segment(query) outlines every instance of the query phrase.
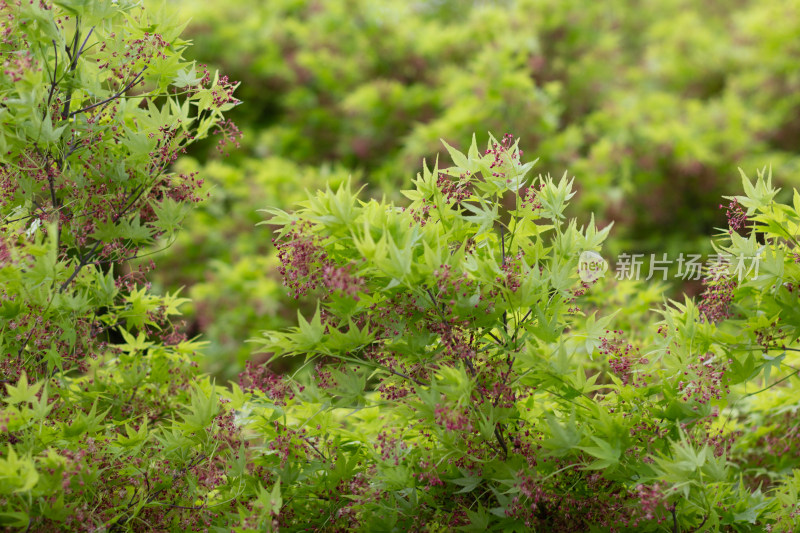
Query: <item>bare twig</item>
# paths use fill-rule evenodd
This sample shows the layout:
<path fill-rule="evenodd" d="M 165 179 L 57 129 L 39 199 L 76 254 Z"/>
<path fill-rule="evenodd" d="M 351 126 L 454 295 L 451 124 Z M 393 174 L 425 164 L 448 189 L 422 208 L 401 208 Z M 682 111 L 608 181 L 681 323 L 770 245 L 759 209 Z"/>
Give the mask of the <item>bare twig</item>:
<path fill-rule="evenodd" d="M 48 96 L 47 104 L 45 112 L 45 116 L 49 111 L 50 107 L 55 91 L 56 86 L 58 85 L 56 78 L 58 70 L 58 50 L 56 40 L 51 40 L 54 49 L 55 57 L 55 63 L 54 70 L 52 75 L 51 84 Z"/>
<path fill-rule="evenodd" d="M 66 46 L 66 51 L 67 55 L 70 60 L 70 64 L 67 70 L 71 72 L 74 71 L 77 66 L 78 52 L 78 44 L 80 36 L 80 18 L 76 17 L 75 33 L 72 46 L 72 53 L 70 53 L 70 48 Z M 70 91 L 66 96 L 60 119 L 65 120 L 69 117 L 69 110 L 71 103 L 72 94 Z"/>
<path fill-rule="evenodd" d="M 135 76 L 136 77 L 118 92 L 110 97 L 75 111 L 69 114 L 69 117 L 88 111 L 94 108 L 108 103 L 118 98 L 133 87 L 139 81 L 147 67 L 145 67 Z"/>
<path fill-rule="evenodd" d="M 676 504 L 673 504 L 672 508 L 671 509 L 671 513 L 673 520 L 673 525 L 672 532 L 675 533 L 680 533 L 680 529 L 678 523 L 676 511 Z"/>
<path fill-rule="evenodd" d="M 508 449 L 498 423 L 498 425 L 496 425 L 494 430 L 494 434 L 499 444 L 503 451 L 504 459 L 508 458 Z"/>

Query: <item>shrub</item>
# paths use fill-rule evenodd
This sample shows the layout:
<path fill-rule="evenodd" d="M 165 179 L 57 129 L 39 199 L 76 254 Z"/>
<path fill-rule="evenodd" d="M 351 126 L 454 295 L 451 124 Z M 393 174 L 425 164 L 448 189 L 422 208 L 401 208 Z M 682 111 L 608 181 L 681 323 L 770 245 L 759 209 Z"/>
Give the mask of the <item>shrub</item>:
<path fill-rule="evenodd" d="M 794 427 L 790 417 L 798 398 L 789 384 L 797 374 L 796 342 L 800 332 L 796 308 L 798 268 L 795 233 L 800 226 L 800 192 L 793 207 L 775 203 L 770 175 L 761 172 L 754 183 L 743 176 L 744 195 L 731 198 L 730 229 L 715 239 L 716 250 L 749 260 L 711 263 L 700 301 L 669 302 L 650 323 L 622 329 L 638 295 L 611 314 L 599 314 L 594 304 L 615 288 L 583 281 L 578 276 L 579 254 L 599 250 L 610 228 L 579 227 L 562 213 L 573 194 L 571 179 L 530 176 L 532 163 L 523 164 L 516 144 L 508 136 L 479 153 L 474 142 L 466 155 L 447 147 L 456 167 L 425 169 L 405 194 L 412 202 L 406 206 L 358 199 L 347 185 L 316 193 L 295 213 L 272 210 L 285 282 L 297 295 L 307 292 L 320 299 L 316 312 L 285 332 L 265 332 L 264 349 L 278 358 L 300 358 L 301 368 L 291 376 L 273 375 L 266 366 L 249 368 L 244 383 L 252 395 L 249 427 L 266 438 L 266 453 L 255 461 L 281 472 L 284 505 L 277 520 L 288 528 L 301 523 L 317 528 L 377 530 L 397 529 L 602 531 L 793 530 L 798 526 Z M 760 258 L 758 272 L 752 272 L 752 258 Z"/>
<path fill-rule="evenodd" d="M 183 218 L 206 191 L 186 161 L 176 174 L 170 168 L 184 148 L 215 130 L 235 142 L 237 129 L 223 117 L 235 104 L 233 83 L 183 59 L 182 25 L 165 11 L 144 12 L 132 2 L 1 3 L 0 51 L 5 75 L 0 81 L 0 370 L 4 386 L 0 416 L 0 524 L 7 529 L 44 531 L 325 530 L 794 531 L 800 526 L 797 403 L 800 269 L 800 192 L 785 205 L 766 168 L 752 181 L 742 174 L 743 195 L 725 198 L 728 226 L 711 243 L 719 258 L 706 269 L 703 294 L 650 309 L 660 298 L 658 286 L 581 276 L 580 255 L 597 258 L 611 227 L 568 218 L 574 180 L 538 175 L 509 134 L 479 151 L 475 139 L 465 155 L 445 144 L 454 167 L 425 166 L 402 201 L 360 199 L 338 170 L 327 187 L 301 202 L 296 212 L 268 209 L 277 228 L 273 247 L 211 238 L 208 246 L 242 270 L 216 273 L 241 295 L 269 297 L 277 288 L 253 272 L 277 262 L 285 289 L 300 301 L 317 300 L 311 311 L 299 305 L 297 327 L 269 331 L 257 341 L 270 360 L 263 365 L 249 360 L 238 385 L 218 386 L 198 370 L 201 344 L 187 339 L 173 321 L 186 301 L 177 294 L 156 295 L 147 284 L 147 268 L 132 270 L 154 247 L 174 242 Z M 263 194 L 292 201 L 292 176 L 303 171 L 313 185 L 329 176 L 273 158 L 267 170 L 283 177 L 275 183 L 255 165 L 212 165 L 234 198 L 252 196 L 245 181 L 254 178 Z M 400 101 L 406 90 L 391 82 L 368 87 L 347 105 L 354 113 L 383 103 L 385 93 Z M 225 230 L 235 233 L 252 220 L 219 197 L 194 218 L 207 231 L 216 213 L 234 213 Z M 246 309 L 243 319 L 225 317 L 220 326 L 241 334 L 264 316 Z M 709 132 L 715 115 L 698 100 L 679 105 L 655 91 L 643 99 L 703 111 Z M 596 103 L 594 121 L 601 125 L 623 109 Z M 502 75 L 524 93 L 535 87 L 516 71 Z M 472 66 L 491 70 L 492 63 L 469 47 Z M 547 22 L 560 27 L 570 17 L 555 7 Z M 689 134 L 668 146 L 678 151 L 692 149 Z M 205 305 L 221 308 L 232 300 L 206 295 Z M 511 46 L 500 64 L 516 70 Z M 275 253 L 250 265 L 247 257 L 271 250 Z M 696 157 L 728 165 L 699 148 Z M 717 89 L 706 79 L 700 101 Z M 481 14 L 503 20 L 503 12 L 486 8 Z M 730 144 L 747 145 L 729 127 Z M 672 81 L 687 92 L 688 75 Z M 439 5 L 439 17 L 453 12 L 448 5 Z"/>
<path fill-rule="evenodd" d="M 169 254 L 162 254 L 156 274 L 154 289 L 168 292 L 173 287 L 189 286 L 185 295 L 191 299 L 182 309 L 189 333 L 202 333 L 207 344 L 204 349 L 203 370 L 225 379 L 235 378 L 252 356 L 253 346 L 246 342 L 265 328 L 285 327 L 294 319 L 298 305 L 314 307 L 308 301 L 290 303 L 276 270 L 278 262 L 270 239 L 253 236 L 253 227 L 264 218 L 254 207 L 268 205 L 286 205 L 301 201 L 306 195 L 306 190 L 316 190 L 328 184 L 335 186 L 347 179 L 348 173 L 340 167 L 313 167 L 296 164 L 281 158 L 214 161 L 202 166 L 195 160 L 185 157 L 176 167 L 186 173 L 201 172 L 205 181 L 203 188 L 210 196 L 187 215 L 184 226 L 191 229 L 178 233 L 170 247 Z"/>
<path fill-rule="evenodd" d="M 514 131 L 539 158 L 540 170 L 555 175 L 566 169 L 581 179 L 568 214 L 585 224 L 592 212 L 602 226 L 614 220 L 610 252 L 712 252 L 705 237 L 725 221 L 717 206 L 719 196 L 736 193 L 736 167 L 757 168 L 770 163 L 786 185 L 793 185 L 798 166 L 796 125 L 797 107 L 795 39 L 798 16 L 793 1 L 726 1 L 702 4 L 665 0 L 644 7 L 628 0 L 615 0 L 596 5 L 564 0 L 525 0 L 488 2 L 422 2 L 386 5 L 360 0 L 318 2 L 275 0 L 268 3 L 241 0 L 234 4 L 183 2 L 193 21 L 187 28 L 198 57 L 245 81 L 241 95 L 249 105 L 232 110 L 246 135 L 241 152 L 233 154 L 233 163 L 256 169 L 265 157 L 290 159 L 296 165 L 334 164 L 357 173 L 367 196 L 401 201 L 402 178 L 416 172 L 423 157 L 432 160 L 442 138 L 454 145 L 477 130 L 481 144 L 486 131 Z M 198 254 L 217 257 L 213 243 L 223 240 L 242 250 L 252 245 L 247 230 L 233 237 L 202 225 L 191 225 L 186 240 L 211 242 L 197 247 Z M 247 349 L 210 325 L 199 330 L 213 338 L 214 370 L 241 358 Z M 185 264 L 155 278 L 166 291 L 196 284 L 199 276 Z M 255 195 L 236 206 L 237 213 L 252 213 L 267 204 L 288 209 L 294 198 L 268 204 Z M 220 272 L 237 270 L 239 260 L 252 266 L 264 260 L 251 255 L 219 264 Z M 301 169 L 297 190 L 322 186 Z M 195 147 L 193 155 L 201 161 L 216 157 L 216 150 Z M 684 290 L 693 294 L 697 287 L 688 285 L 674 288 L 673 296 Z M 225 361 L 221 347 L 240 354 Z M 256 331 L 256 319 L 237 331 Z M 206 174 L 215 175 L 216 160 Z"/>
<path fill-rule="evenodd" d="M 144 270 L 131 270 L 125 265 L 161 238 L 172 239 L 183 217 L 197 200 L 201 180 L 194 174 L 175 174 L 169 169 L 187 145 L 221 127 L 229 135 L 235 131 L 222 115 L 235 104 L 233 83 L 183 60 L 182 25 L 166 12 L 144 12 L 136 2 L 1 2 L 0 55 L 5 75 L 0 79 L 0 334 L 3 394 L 0 470 L 0 525 L 21 530 L 109 530 L 198 528 L 213 517 L 208 501 L 226 500 L 225 482 L 233 478 L 224 461 L 242 452 L 229 409 L 223 408 L 213 387 L 197 370 L 197 343 L 187 340 L 171 321 L 185 300 L 174 294 L 159 296 L 148 291 Z"/>

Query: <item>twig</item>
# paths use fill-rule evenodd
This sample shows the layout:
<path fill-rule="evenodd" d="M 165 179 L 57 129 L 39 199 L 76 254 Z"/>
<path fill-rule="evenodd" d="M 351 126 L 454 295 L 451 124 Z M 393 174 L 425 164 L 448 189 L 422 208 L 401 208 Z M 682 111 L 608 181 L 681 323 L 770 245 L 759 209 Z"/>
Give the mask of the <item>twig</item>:
<path fill-rule="evenodd" d="M 86 36 L 77 54 L 75 61 L 77 62 L 77 57 L 78 57 L 82 54 L 86 44 L 88 40 L 92 34 L 94 27 L 95 26 L 92 26 Z"/>
<path fill-rule="evenodd" d="M 320 456 L 325 462 L 329 462 L 328 458 L 312 443 L 308 437 L 304 436 L 301 438 L 310 446 L 312 450 Z"/>
<path fill-rule="evenodd" d="M 488 333 L 490 337 L 492 337 L 499 345 L 504 346 L 505 346 L 505 343 L 502 341 L 495 335 L 490 331 Z"/>
<path fill-rule="evenodd" d="M 676 504 L 673 504 L 672 509 L 671 507 L 671 512 L 673 520 L 673 527 L 672 529 L 673 533 L 680 533 L 680 531 L 677 518 L 676 509 Z"/>
<path fill-rule="evenodd" d="M 177 509 L 192 510 L 200 510 L 206 508 L 206 504 L 205 503 L 198 506 L 183 506 L 179 505 L 160 502 L 154 502 L 158 505 L 164 507 Z"/>
<path fill-rule="evenodd" d="M 135 78 L 122 89 L 118 92 L 110 97 L 73 112 L 69 114 L 69 117 L 72 117 L 76 115 L 90 110 L 96 107 L 103 105 L 112 101 L 118 98 L 123 94 L 134 86 L 138 82 L 140 78 L 148 67 L 144 67 L 136 76 Z"/>
<path fill-rule="evenodd" d="M 45 112 L 45 117 L 49 110 L 55 90 L 57 83 L 56 78 L 58 70 L 58 50 L 56 41 L 53 38 L 51 41 L 54 49 L 55 55 L 55 64 L 48 96 L 47 105 Z"/>
<path fill-rule="evenodd" d="M 770 385 L 759 390 L 745 395 L 743 398 L 746 398 L 764 392 L 781 383 L 800 373 L 800 369 L 795 370 L 795 371 L 781 379 L 775 382 Z"/>
<path fill-rule="evenodd" d="M 395 375 L 406 379 L 411 381 L 420 386 L 426 386 L 426 384 L 418 380 L 417 379 L 407 375 L 396 371 L 388 367 L 382 366 L 380 367 L 383 368 Z"/>
<path fill-rule="evenodd" d="M 84 266 L 85 266 L 89 263 L 88 259 L 92 259 L 91 258 L 97 250 L 102 241 L 98 240 L 90 251 L 86 255 L 82 257 L 80 262 L 76 266 L 74 270 L 67 280 L 60 286 L 59 292 L 64 292 L 72 282 L 77 276 Z"/>
<path fill-rule="evenodd" d="M 504 459 L 508 458 L 508 449 L 498 423 L 498 425 L 496 425 L 494 430 L 494 434 L 499 444 L 503 451 Z"/>
<path fill-rule="evenodd" d="M 704 525 L 708 519 L 710 515 L 706 515 L 703 520 L 695 530 L 695 532 L 699 532 Z"/>
<path fill-rule="evenodd" d="M 75 70 L 77 66 L 78 52 L 78 44 L 80 36 L 80 17 L 76 17 L 76 22 L 75 33 L 73 41 L 73 52 L 71 55 L 69 47 L 66 47 L 66 53 L 71 62 L 67 70 L 71 72 Z M 66 97 L 62 111 L 61 119 L 66 120 L 69 116 L 69 109 L 71 104 L 72 92 L 70 91 Z"/>

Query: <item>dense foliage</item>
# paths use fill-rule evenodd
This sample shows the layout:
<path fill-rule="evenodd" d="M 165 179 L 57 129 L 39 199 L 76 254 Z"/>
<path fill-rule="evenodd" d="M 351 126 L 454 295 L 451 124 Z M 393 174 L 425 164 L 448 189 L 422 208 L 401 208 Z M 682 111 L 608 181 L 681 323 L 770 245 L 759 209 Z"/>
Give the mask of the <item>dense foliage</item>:
<path fill-rule="evenodd" d="M 187 340 L 171 321 L 184 299 L 175 294 L 160 296 L 147 290 L 146 269 L 132 270 L 125 264 L 161 239 L 172 238 L 181 221 L 199 198 L 200 181 L 194 173 L 176 174 L 169 169 L 188 144 L 216 129 L 232 130 L 221 114 L 234 106 L 233 84 L 181 58 L 187 43 L 179 37 L 184 24 L 164 12 L 145 13 L 136 2 L 61 2 L 57 6 L 36 2 L 0 2 L 2 25 L 0 48 L 4 73 L 0 83 L 0 213 L 0 338 L 3 393 L 0 495 L 2 525 L 23 530 L 109 530 L 196 527 L 211 511 L 192 509 L 216 487 L 221 465 L 240 452 L 228 410 L 222 410 L 209 381 L 199 378 L 196 361 L 198 344 Z"/>
<path fill-rule="evenodd" d="M 245 4 L 264 39 L 236 42 L 220 59 L 245 80 L 243 88 L 186 57 L 185 23 L 165 8 L 149 9 L 129 0 L 0 1 L 0 389 L 0 528 L 12 531 L 794 531 L 800 528 L 800 432 L 795 416 L 800 400 L 794 386 L 800 371 L 800 192 L 776 188 L 769 166 L 727 188 L 736 165 L 772 158 L 778 177 L 793 165 L 796 99 L 789 41 L 797 24 L 791 2 L 733 3 L 730 16 L 706 7 L 680 15 L 683 25 L 698 29 L 685 43 L 665 21 L 645 23 L 623 2 L 577 10 L 570 3 L 524 2 L 461 9 L 444 2 L 380 9 L 367 2 Z M 692 213 L 706 202 L 728 223 L 701 250 L 712 251 L 697 298 L 664 299 L 665 286 L 584 268 L 633 242 L 647 249 L 659 212 L 693 219 L 669 237 L 690 246 L 709 237 L 712 217 Z M 404 171 L 441 136 L 461 141 L 487 127 L 514 127 L 525 134 L 542 159 L 527 158 L 511 134 L 459 151 L 445 142 L 447 164 L 434 155 L 409 184 Z M 233 114 L 256 139 L 228 160 L 180 157 L 216 132 L 216 146 L 240 142 Z M 210 345 L 188 336 L 178 316 L 193 308 L 195 328 L 209 333 Z M 161 287 L 190 280 L 196 302 L 149 285 L 154 278 Z M 639 195 L 666 189 L 676 187 L 647 208 L 623 209 Z M 710 72 L 692 53 L 706 43 L 717 62 Z M 678 16 L 680 1 L 658 3 L 658 14 Z M 242 347 L 255 327 L 268 330 Z M 574 162 L 577 177 L 556 168 Z M 613 238 L 617 213 L 624 228 Z M 533 31 L 516 21 L 536 19 Z M 257 84 L 270 79 L 266 97 Z"/>
<path fill-rule="evenodd" d="M 295 478 L 315 481 L 284 487 L 283 524 L 298 524 L 320 515 L 316 527 L 337 529 L 507 531 L 695 531 L 699 530 L 794 531 L 800 524 L 794 413 L 799 399 L 790 382 L 796 375 L 800 317 L 797 313 L 799 259 L 795 234 L 800 227 L 800 192 L 792 206 L 775 204 L 771 176 L 760 173 L 755 183 L 742 176 L 746 195 L 733 198 L 730 229 L 714 241 L 720 253 L 706 274 L 706 289 L 698 301 L 672 302 L 648 322 L 635 324 L 594 300 L 617 287 L 580 280 L 580 253 L 600 250 L 609 230 L 565 219 L 564 210 L 573 193 L 572 180 L 529 176 L 533 163 L 521 163 L 518 147 L 508 136 L 480 153 L 474 143 L 466 155 L 447 147 L 457 167 L 424 171 L 405 194 L 412 202 L 405 207 L 357 199 L 347 186 L 315 194 L 294 214 L 275 211 L 271 223 L 281 226 L 277 245 L 287 286 L 296 294 L 314 290 L 320 306 L 310 319 L 299 315 L 297 328 L 265 334 L 264 346 L 277 357 L 303 357 L 303 365 L 291 378 L 271 375 L 265 368 L 248 370 L 254 414 L 264 420 L 277 409 L 273 424 L 257 424 L 269 437 L 273 466 Z M 750 262 L 735 259 L 759 257 L 758 273 Z"/>
<path fill-rule="evenodd" d="M 755 169 L 771 164 L 781 182 L 796 187 L 799 165 L 800 67 L 800 4 L 795 0 L 722 0 L 713 2 L 612 0 L 598 3 L 570 0 L 372 2 L 368 0 L 240 0 L 220 3 L 185 0 L 180 5 L 193 19 L 186 32 L 194 40 L 196 56 L 244 82 L 238 94 L 248 104 L 232 111 L 244 134 L 243 149 L 223 164 L 216 159 L 204 176 L 221 191 L 205 212 L 190 222 L 158 284 L 168 291 L 184 286 L 197 305 L 187 309 L 189 323 L 207 336 L 215 370 L 233 376 L 250 349 L 241 342 L 266 326 L 287 326 L 284 294 L 269 276 L 239 284 L 231 273 L 257 274 L 266 254 L 274 254 L 267 240 L 254 240 L 248 230 L 255 211 L 269 204 L 289 209 L 303 189 L 325 188 L 316 165 L 332 165 L 338 181 L 351 172 L 369 187 L 364 194 L 400 201 L 406 178 L 418 171 L 423 157 L 432 161 L 443 139 L 456 146 L 476 132 L 481 145 L 487 141 L 486 131 L 515 133 L 539 159 L 538 171 L 559 175 L 566 170 L 581 178 L 570 212 L 585 224 L 592 211 L 602 226 L 615 220 L 609 252 L 711 253 L 706 237 L 725 222 L 718 197 L 737 193 L 737 167 Z M 212 311 L 231 300 L 248 301 L 247 312 L 231 312 L 225 327 L 216 327 Z M 211 271 L 184 266 L 185 253 L 216 259 Z M 289 195 L 283 185 L 270 185 L 271 174 L 300 183 Z M 200 160 L 217 153 L 212 147 L 192 153 Z M 678 288 L 696 293 L 699 283 Z"/>

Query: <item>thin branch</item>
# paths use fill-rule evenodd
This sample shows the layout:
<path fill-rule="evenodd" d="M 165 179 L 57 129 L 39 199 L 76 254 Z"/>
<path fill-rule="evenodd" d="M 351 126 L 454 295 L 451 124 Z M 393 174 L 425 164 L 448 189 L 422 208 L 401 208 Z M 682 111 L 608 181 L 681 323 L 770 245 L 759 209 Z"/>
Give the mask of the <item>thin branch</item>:
<path fill-rule="evenodd" d="M 45 113 L 47 113 L 50 107 L 55 90 L 58 83 L 56 80 L 58 69 L 58 50 L 56 40 L 51 40 L 54 49 L 55 57 L 55 64 L 50 87 Z"/>
<path fill-rule="evenodd" d="M 115 217 L 114 221 L 119 220 L 134 204 L 142 195 L 146 187 L 141 186 L 137 186 L 134 190 L 135 194 L 131 196 L 132 198 L 126 207 L 121 210 Z"/>
<path fill-rule="evenodd" d="M 95 244 L 91 250 L 86 254 L 76 266 L 74 270 L 67 280 L 60 286 L 59 292 L 64 292 L 67 288 L 77 276 L 84 266 L 85 267 L 89 262 L 89 261 L 96 252 L 102 242 L 103 241 L 97 240 Z"/>
<path fill-rule="evenodd" d="M 78 44 L 80 36 L 80 18 L 76 17 L 76 24 L 75 33 L 73 41 L 73 51 L 71 54 L 68 46 L 66 48 L 66 52 L 71 62 L 67 70 L 71 72 L 75 70 L 77 66 L 78 52 Z M 61 116 L 61 120 L 66 120 L 69 116 L 69 109 L 71 104 L 72 92 L 70 91 L 65 100 Z"/>
<path fill-rule="evenodd" d="M 76 63 L 77 62 L 77 58 L 82 54 L 87 43 L 94 29 L 94 26 L 92 26 L 86 36 L 79 50 L 75 59 Z"/>
<path fill-rule="evenodd" d="M 133 87 L 139 81 L 147 67 L 144 67 L 136 76 L 132 81 L 127 84 L 124 88 L 112 96 L 106 99 L 70 113 L 68 116 L 72 117 L 76 115 L 90 110 L 94 108 L 108 103 L 118 98 Z"/>
<path fill-rule="evenodd" d="M 379 368 L 383 368 L 393 374 L 411 381 L 420 386 L 426 386 L 426 384 L 412 377 L 402 373 L 396 371 L 388 367 L 382 366 Z"/>
<path fill-rule="evenodd" d="M 326 462 L 330 462 L 326 456 L 312 443 L 308 437 L 304 436 L 301 438 L 310 446 L 312 450 L 316 453 Z"/>
<path fill-rule="evenodd" d="M 505 247 L 504 230 L 503 232 L 504 226 L 502 225 L 500 226 L 501 246 L 501 250 L 502 264 L 505 265 L 506 260 Z"/>
<path fill-rule="evenodd" d="M 205 503 L 198 506 L 185 506 L 160 502 L 155 502 L 155 504 L 160 506 L 165 507 L 172 509 L 195 510 L 201 510 L 207 507 Z"/>
<path fill-rule="evenodd" d="M 443 322 L 443 323 L 447 323 L 447 318 L 443 315 L 443 311 L 440 309 L 436 299 L 432 292 L 429 288 L 425 288 L 426 292 L 429 296 L 437 313 Z"/>
<path fill-rule="evenodd" d="M 703 520 L 700 524 L 695 530 L 695 532 L 699 532 L 707 521 L 710 515 L 706 515 Z"/>
<path fill-rule="evenodd" d="M 800 369 L 795 370 L 795 371 L 781 379 L 762 389 L 745 395 L 743 398 L 745 398 L 762 393 L 791 378 L 795 376 L 800 373 Z"/>
<path fill-rule="evenodd" d="M 469 372 L 472 377 L 475 377 L 477 373 L 473 365 L 471 360 L 467 357 L 463 358 L 465 362 Z"/>
<path fill-rule="evenodd" d="M 769 347 L 765 350 L 763 346 L 731 345 L 732 348 L 736 350 L 759 351 L 765 352 L 768 351 L 779 351 L 783 350 L 785 351 L 800 352 L 800 349 L 783 346 L 777 346 Z"/>
<path fill-rule="evenodd" d="M 676 504 L 673 504 L 672 509 L 671 507 L 671 512 L 673 520 L 673 527 L 672 529 L 673 533 L 680 533 L 680 531 L 677 518 L 676 509 Z"/>
<path fill-rule="evenodd" d="M 100 245 L 104 241 L 97 240 L 91 250 L 85 255 L 81 257 L 73 272 L 65 282 L 61 286 L 59 292 L 64 292 L 71 283 L 77 276 L 82 269 L 90 263 Z M 144 187 L 136 187 L 133 191 L 132 198 L 126 207 L 116 214 L 113 220 L 116 222 L 118 220 L 132 207 L 142 194 L 144 190 Z"/>
<path fill-rule="evenodd" d="M 507 371 L 503 375 L 502 382 L 502 386 L 498 390 L 497 394 L 493 402 L 493 407 L 496 407 L 498 403 L 504 387 L 505 387 L 512 370 L 515 357 L 509 355 L 506 362 L 507 362 L 508 367 Z"/>
<path fill-rule="evenodd" d="M 495 425 L 494 434 L 499 444 L 503 451 L 504 459 L 508 458 L 508 449 L 506 444 L 501 429 L 500 431 L 499 425 Z"/>
<path fill-rule="evenodd" d="M 36 328 L 33 326 L 30 330 L 25 340 L 22 344 L 18 352 L 17 357 L 21 357 L 23 352 L 31 338 Z"/>
<path fill-rule="evenodd" d="M 139 387 L 139 385 L 136 385 L 133 389 L 130 397 L 126 403 L 129 404 L 134 400 L 132 399 L 134 399 Z"/>
<path fill-rule="evenodd" d="M 173 475 L 173 481 L 176 481 L 184 475 L 189 470 L 197 466 L 204 461 L 208 457 L 204 454 L 200 454 L 196 459 L 192 461 L 178 472 Z M 148 504 L 152 503 L 159 494 L 169 487 L 163 487 L 148 497 L 146 503 Z"/>
<path fill-rule="evenodd" d="M 490 331 L 488 332 L 487 332 L 489 336 L 495 340 L 499 345 L 504 346 L 505 346 L 505 343 L 502 341 L 495 335 Z"/>

